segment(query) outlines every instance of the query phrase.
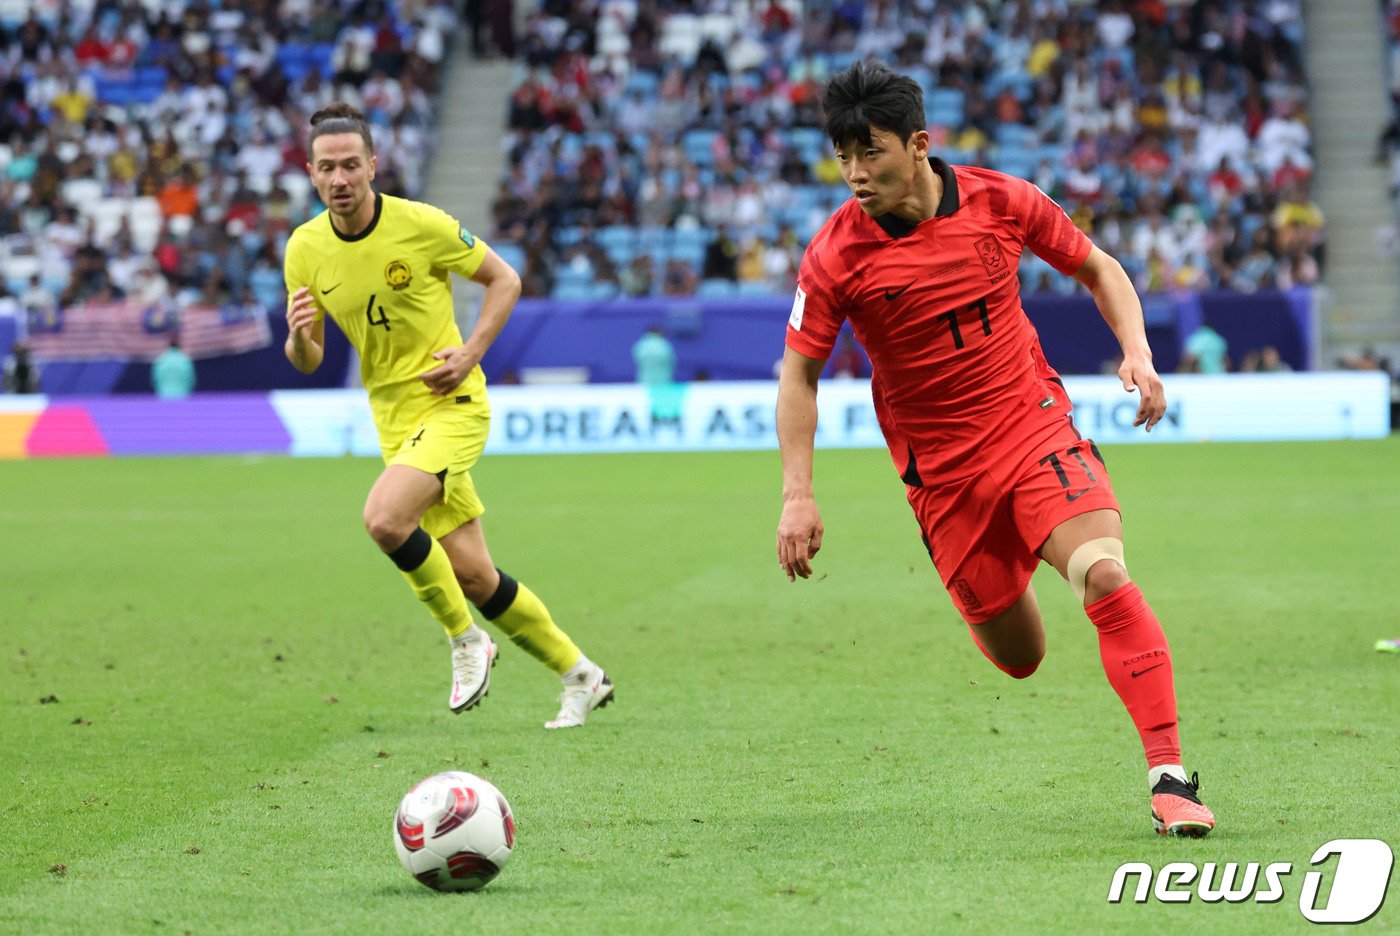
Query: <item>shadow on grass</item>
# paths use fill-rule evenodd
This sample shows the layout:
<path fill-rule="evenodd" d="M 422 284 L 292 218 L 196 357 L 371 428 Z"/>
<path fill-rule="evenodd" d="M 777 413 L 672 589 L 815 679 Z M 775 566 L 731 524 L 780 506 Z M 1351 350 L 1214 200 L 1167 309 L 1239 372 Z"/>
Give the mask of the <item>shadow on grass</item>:
<path fill-rule="evenodd" d="M 498 893 L 504 896 L 527 894 L 532 888 L 495 883 L 476 891 L 437 891 L 423 885 L 410 883 L 406 884 L 387 884 L 373 891 L 376 895 L 387 898 L 416 899 L 458 899 L 476 901 L 488 900 Z"/>

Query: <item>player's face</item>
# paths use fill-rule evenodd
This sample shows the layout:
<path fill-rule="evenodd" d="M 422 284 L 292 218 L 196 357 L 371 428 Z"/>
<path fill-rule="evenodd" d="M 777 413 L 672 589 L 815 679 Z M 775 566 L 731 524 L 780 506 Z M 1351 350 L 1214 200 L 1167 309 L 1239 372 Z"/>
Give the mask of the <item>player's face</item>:
<path fill-rule="evenodd" d="M 363 139 L 356 133 L 325 134 L 313 140 L 312 159 L 307 168 L 314 185 L 322 201 L 335 216 L 350 217 L 356 214 L 371 196 L 370 184 L 375 175 L 376 159 L 368 150 Z"/>
<path fill-rule="evenodd" d="M 916 167 L 928 157 L 928 134 L 923 131 L 913 133 L 907 142 L 901 142 L 897 134 L 871 126 L 871 145 L 854 140 L 836 147 L 836 155 L 840 163 L 842 176 L 864 212 L 873 217 L 889 213 L 913 194 Z"/>

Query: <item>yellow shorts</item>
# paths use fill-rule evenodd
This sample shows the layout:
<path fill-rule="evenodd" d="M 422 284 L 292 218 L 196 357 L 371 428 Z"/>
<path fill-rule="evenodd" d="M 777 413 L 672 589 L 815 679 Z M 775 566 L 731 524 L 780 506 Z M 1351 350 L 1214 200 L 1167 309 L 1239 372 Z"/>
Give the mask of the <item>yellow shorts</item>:
<path fill-rule="evenodd" d="M 467 408 L 444 406 L 432 410 L 396 447 L 383 448 L 385 465 L 406 465 L 439 477 L 443 484 L 443 498 L 425 513 L 421 525 L 433 538 L 440 538 L 483 514 L 485 509 L 475 489 L 470 471 L 482 454 L 489 431 L 489 409 L 483 406 Z"/>

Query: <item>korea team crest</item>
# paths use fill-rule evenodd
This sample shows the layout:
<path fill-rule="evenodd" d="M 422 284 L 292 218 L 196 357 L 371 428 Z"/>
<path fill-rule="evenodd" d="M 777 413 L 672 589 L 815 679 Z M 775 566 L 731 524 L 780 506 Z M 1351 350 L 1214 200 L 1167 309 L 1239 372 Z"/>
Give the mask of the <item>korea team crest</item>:
<path fill-rule="evenodd" d="M 385 270 L 386 283 L 395 291 L 400 291 L 408 287 L 411 283 L 412 275 L 411 270 L 407 263 L 401 260 L 396 260 L 389 263 Z"/>
<path fill-rule="evenodd" d="M 1008 264 L 1001 248 L 994 235 L 989 235 L 976 241 L 975 248 L 980 259 L 992 282 L 996 282 L 1004 278 L 1009 272 Z"/>

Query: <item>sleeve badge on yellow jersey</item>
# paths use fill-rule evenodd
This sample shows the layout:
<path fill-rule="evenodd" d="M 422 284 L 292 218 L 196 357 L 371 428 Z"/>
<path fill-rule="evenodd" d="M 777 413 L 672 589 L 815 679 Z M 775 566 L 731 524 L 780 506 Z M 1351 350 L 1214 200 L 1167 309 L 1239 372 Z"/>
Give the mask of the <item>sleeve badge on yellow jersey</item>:
<path fill-rule="evenodd" d="M 396 291 L 407 288 L 411 284 L 412 275 L 410 267 L 403 260 L 396 260 L 389 263 L 385 270 L 386 283 Z"/>
<path fill-rule="evenodd" d="M 464 226 L 460 230 L 460 237 L 469 250 L 475 247 L 476 241 L 475 237 Z"/>

